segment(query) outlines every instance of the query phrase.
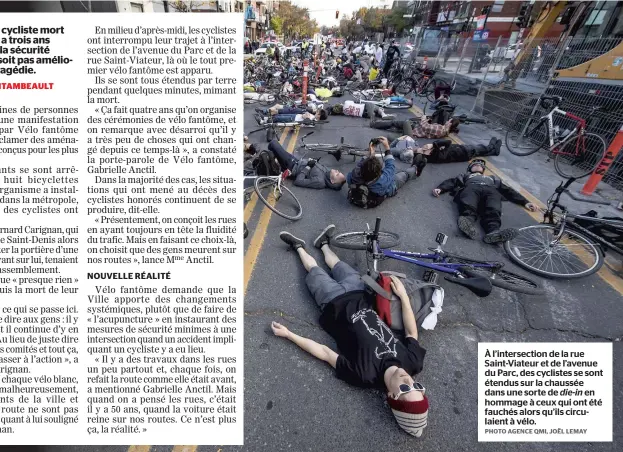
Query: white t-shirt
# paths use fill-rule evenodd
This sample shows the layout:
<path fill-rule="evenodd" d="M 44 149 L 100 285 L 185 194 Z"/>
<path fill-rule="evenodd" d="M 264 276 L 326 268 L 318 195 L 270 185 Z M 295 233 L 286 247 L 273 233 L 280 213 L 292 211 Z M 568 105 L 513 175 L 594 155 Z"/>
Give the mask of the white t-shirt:
<path fill-rule="evenodd" d="M 383 55 L 383 49 L 379 47 L 376 51 L 375 58 L 378 64 L 379 63 L 380 63 L 382 59 Z"/>
<path fill-rule="evenodd" d="M 345 101 L 343 109 L 343 114 L 349 116 L 362 117 L 365 110 L 365 104 L 361 103 L 361 104 L 356 103 L 352 101 Z"/>
<path fill-rule="evenodd" d="M 304 120 L 304 116 L 302 114 L 298 114 L 296 115 L 295 116 L 295 122 L 303 122 Z"/>

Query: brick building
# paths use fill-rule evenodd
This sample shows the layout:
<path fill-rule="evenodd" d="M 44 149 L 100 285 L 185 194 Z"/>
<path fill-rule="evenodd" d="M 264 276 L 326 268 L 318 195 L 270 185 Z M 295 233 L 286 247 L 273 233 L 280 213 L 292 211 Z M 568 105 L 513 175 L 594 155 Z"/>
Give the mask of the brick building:
<path fill-rule="evenodd" d="M 537 16 L 540 10 L 547 2 L 537 1 L 532 4 L 528 1 L 522 2 L 506 0 L 482 1 L 417 1 L 395 1 L 393 7 L 406 7 L 410 18 L 413 22 L 413 27 L 437 28 L 449 35 L 461 34 L 463 36 L 472 36 L 478 25 L 486 16 L 486 23 L 484 29 L 489 31 L 489 38 L 496 38 L 500 36 L 514 40 L 518 39 L 522 29 L 516 24 L 517 19 L 521 14 L 530 12 L 530 4 L 533 17 Z M 553 37 L 558 36 L 564 31 L 564 26 L 557 24 L 548 31 L 546 37 Z M 530 30 L 524 29 L 523 36 Z M 487 16 L 486 8 L 490 8 Z"/>

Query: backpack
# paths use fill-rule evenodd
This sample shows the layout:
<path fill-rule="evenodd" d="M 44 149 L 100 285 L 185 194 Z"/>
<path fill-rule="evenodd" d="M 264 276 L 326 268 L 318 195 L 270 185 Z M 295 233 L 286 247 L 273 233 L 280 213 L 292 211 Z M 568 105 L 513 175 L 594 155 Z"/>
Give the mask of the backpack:
<path fill-rule="evenodd" d="M 352 70 L 348 67 L 347 67 L 345 68 L 344 69 L 344 74 L 345 78 L 350 79 L 351 79 L 354 74 Z"/>
<path fill-rule="evenodd" d="M 377 195 L 370 191 L 368 186 L 364 184 L 350 184 L 347 198 L 350 203 L 358 207 L 366 209 L 375 207 L 379 205 L 384 201 L 385 197 Z"/>
<path fill-rule="evenodd" d="M 440 105 L 433 113 L 431 116 L 431 123 L 436 124 L 444 125 L 452 118 L 452 114 L 454 110 L 454 108 L 448 106 Z"/>
<path fill-rule="evenodd" d="M 281 174 L 281 168 L 275 157 L 273 152 L 269 150 L 262 150 L 258 155 L 254 161 L 253 166 L 258 176 L 276 176 Z"/>

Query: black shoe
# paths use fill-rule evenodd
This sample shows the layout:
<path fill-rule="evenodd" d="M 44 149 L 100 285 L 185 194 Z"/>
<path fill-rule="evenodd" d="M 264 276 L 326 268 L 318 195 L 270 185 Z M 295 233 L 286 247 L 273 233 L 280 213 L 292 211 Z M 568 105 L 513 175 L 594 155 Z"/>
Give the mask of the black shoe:
<path fill-rule="evenodd" d="M 501 151 L 501 147 L 503 143 L 501 139 L 498 138 L 497 141 L 496 146 L 495 144 L 496 153 L 493 155 L 498 156 L 499 156 Z"/>
<path fill-rule="evenodd" d="M 305 247 L 306 243 L 305 241 L 296 237 L 290 233 L 286 231 L 282 231 L 279 235 L 280 239 L 290 246 L 292 249 L 296 250 L 301 247 Z"/>
<path fill-rule="evenodd" d="M 330 242 L 330 238 L 334 235 L 335 229 L 335 225 L 332 224 L 328 225 L 314 241 L 313 244 L 316 248 L 321 249 L 323 245 L 328 245 Z"/>
<path fill-rule="evenodd" d="M 479 234 L 475 224 L 474 220 L 469 217 L 459 216 L 457 224 L 460 231 L 464 233 L 468 237 L 473 240 L 479 239 Z"/>
<path fill-rule="evenodd" d="M 497 230 L 486 234 L 483 240 L 485 243 L 492 244 L 496 243 L 505 242 L 514 239 L 518 234 L 518 230 L 514 228 L 509 228 L 502 230 Z"/>
<path fill-rule="evenodd" d="M 427 160 L 425 156 L 422 154 L 417 154 L 414 158 L 414 160 L 412 166 L 416 166 L 416 176 L 419 177 L 427 164 Z"/>

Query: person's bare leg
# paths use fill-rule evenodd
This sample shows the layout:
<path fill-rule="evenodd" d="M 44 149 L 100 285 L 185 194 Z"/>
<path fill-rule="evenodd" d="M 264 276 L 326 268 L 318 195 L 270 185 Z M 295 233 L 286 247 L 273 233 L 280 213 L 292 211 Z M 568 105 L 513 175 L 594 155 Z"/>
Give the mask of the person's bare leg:
<path fill-rule="evenodd" d="M 332 270 L 335 266 L 340 260 L 336 254 L 331 249 L 328 244 L 324 244 L 321 249 L 322 253 L 323 251 L 325 261 L 328 267 Z"/>
<path fill-rule="evenodd" d="M 317 263 L 315 259 L 307 253 L 305 249 L 302 247 L 300 247 L 296 250 L 306 271 L 309 272 L 313 267 L 317 267 Z"/>

